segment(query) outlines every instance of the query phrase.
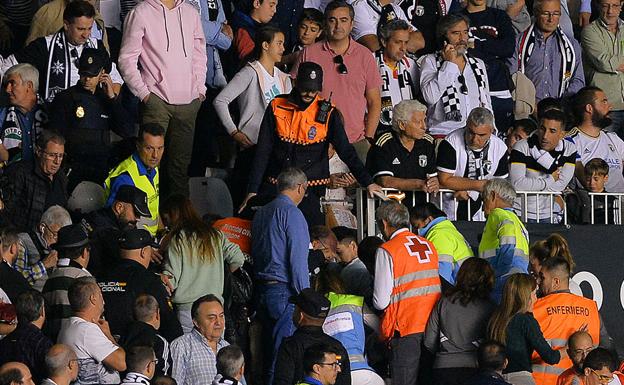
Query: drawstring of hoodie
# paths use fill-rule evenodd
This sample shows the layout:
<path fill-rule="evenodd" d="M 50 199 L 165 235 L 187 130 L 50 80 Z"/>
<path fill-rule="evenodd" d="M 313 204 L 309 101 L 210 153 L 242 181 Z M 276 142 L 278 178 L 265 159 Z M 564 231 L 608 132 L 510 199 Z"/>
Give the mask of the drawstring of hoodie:
<path fill-rule="evenodd" d="M 185 47 L 185 40 L 182 23 L 181 14 L 180 8 L 178 8 L 179 23 L 182 39 L 183 50 L 186 58 L 187 56 L 188 58 L 187 53 Z"/>
<path fill-rule="evenodd" d="M 167 20 L 164 6 L 160 6 L 162 7 L 163 16 L 165 25 L 166 36 L 167 38 L 167 49 L 166 47 L 167 52 L 169 51 L 169 47 L 170 43 L 168 32 Z"/>

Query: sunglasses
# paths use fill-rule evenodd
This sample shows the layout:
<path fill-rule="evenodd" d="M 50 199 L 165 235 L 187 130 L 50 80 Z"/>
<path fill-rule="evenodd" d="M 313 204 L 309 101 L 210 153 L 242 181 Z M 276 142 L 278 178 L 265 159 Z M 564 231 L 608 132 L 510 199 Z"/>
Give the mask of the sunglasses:
<path fill-rule="evenodd" d="M 333 62 L 338 65 L 337 69 L 340 74 L 348 74 L 348 70 L 345 64 L 344 65 L 344 60 L 342 56 L 343 55 L 338 55 L 334 57 L 333 58 Z"/>
<path fill-rule="evenodd" d="M 459 75 L 458 78 L 459 83 L 460 81 L 460 92 L 465 95 L 469 94 L 468 93 L 468 89 L 466 83 L 465 77 L 463 75 Z"/>

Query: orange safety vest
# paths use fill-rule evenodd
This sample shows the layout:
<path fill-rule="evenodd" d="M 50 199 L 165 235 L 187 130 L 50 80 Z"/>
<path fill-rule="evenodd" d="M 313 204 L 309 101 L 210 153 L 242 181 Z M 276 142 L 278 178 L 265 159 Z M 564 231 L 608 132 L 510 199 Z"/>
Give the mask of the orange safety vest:
<path fill-rule="evenodd" d="M 388 340 L 394 336 L 396 331 L 401 336 L 424 332 L 430 314 L 441 294 L 437 252 L 433 244 L 424 238 L 406 230 L 394 234 L 396 235 L 380 246 L 391 256 L 393 267 L 393 279 L 394 283 L 389 306 L 384 311 L 381 324 L 381 336 L 384 340 Z"/>
<path fill-rule="evenodd" d="M 570 368 L 564 372 L 559 376 L 557 381 L 557 385 L 585 385 L 584 377 L 579 376 L 575 368 Z M 617 377 L 620 383 L 624 384 L 624 375 L 619 370 L 613 373 L 613 377 Z"/>
<path fill-rule="evenodd" d="M 538 300 L 534 306 L 533 315 L 539 324 L 545 339 L 553 349 L 565 349 L 570 335 L 579 330 L 584 330 L 588 332 L 596 345 L 599 341 L 600 329 L 600 321 L 598 309 L 595 301 L 584 297 L 565 292 L 550 294 Z M 557 365 L 548 365 L 540 358 L 537 352 L 533 352 L 532 358 L 533 366 L 533 377 L 537 385 L 557 385 L 557 379 L 565 370 L 573 365 L 569 358 L 562 359 Z"/>
<path fill-rule="evenodd" d="M 247 255 L 251 255 L 251 229 L 252 221 L 234 217 L 229 217 L 218 220 L 213 223 L 213 227 L 221 231 L 230 242 L 237 244 L 243 253 Z"/>

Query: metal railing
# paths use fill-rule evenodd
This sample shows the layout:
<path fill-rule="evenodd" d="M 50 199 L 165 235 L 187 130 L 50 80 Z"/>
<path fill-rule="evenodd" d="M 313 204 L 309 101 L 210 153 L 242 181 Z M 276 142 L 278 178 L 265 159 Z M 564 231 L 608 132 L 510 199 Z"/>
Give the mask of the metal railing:
<path fill-rule="evenodd" d="M 612 218 L 612 224 L 621 225 L 622 223 L 622 204 L 624 200 L 624 193 L 589 193 L 590 201 L 591 224 L 596 224 L 595 219 L 596 210 L 599 209 L 604 209 L 604 224 L 609 224 L 609 218 Z M 597 207 L 595 206 L 601 202 L 604 204 L 604 208 Z M 609 213 L 613 214 L 610 217 Z"/>
<path fill-rule="evenodd" d="M 567 225 L 568 223 L 566 203 L 562 192 L 553 192 L 517 191 L 516 205 L 514 205 L 514 209 L 523 222 L 528 222 L 529 219 L 538 223 L 545 218 L 550 220 L 545 223 Z M 529 218 L 529 203 L 534 200 L 536 204 L 533 206 L 535 213 L 530 213 L 533 218 Z M 543 213 L 542 206 L 544 202 L 544 198 L 546 198 L 547 208 L 546 213 L 550 213 L 547 218 Z M 560 211 L 555 211 L 556 198 L 560 197 Z M 560 215 L 562 217 L 562 221 L 557 220 Z M 519 202 L 520 207 L 516 206 Z"/>

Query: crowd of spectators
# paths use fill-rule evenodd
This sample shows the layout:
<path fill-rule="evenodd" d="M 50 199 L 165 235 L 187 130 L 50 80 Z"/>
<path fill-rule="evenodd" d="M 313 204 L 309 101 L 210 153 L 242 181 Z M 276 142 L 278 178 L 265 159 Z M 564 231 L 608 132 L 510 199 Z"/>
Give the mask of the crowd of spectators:
<path fill-rule="evenodd" d="M 0 384 L 91 385 L 99 384 L 402 385 L 517 385 L 622 384 L 624 367 L 597 306 L 571 278 L 575 268 L 573 252 L 559 233 L 531 243 L 526 223 L 621 224 L 624 189 L 624 25 L 621 0 L 405 0 L 13 0 L 0 2 Z M 483 222 L 479 244 L 471 245 L 453 222 L 459 220 Z M 375 221 L 356 223 L 354 214 L 363 201 L 361 193 L 375 201 Z M 358 239 L 358 226 L 372 226 L 377 236 Z M 212 188 L 214 176 L 222 178 L 225 189 Z M 203 198 L 217 202 L 212 211 L 201 205 Z"/>

